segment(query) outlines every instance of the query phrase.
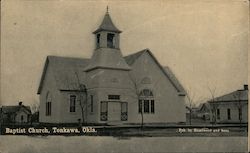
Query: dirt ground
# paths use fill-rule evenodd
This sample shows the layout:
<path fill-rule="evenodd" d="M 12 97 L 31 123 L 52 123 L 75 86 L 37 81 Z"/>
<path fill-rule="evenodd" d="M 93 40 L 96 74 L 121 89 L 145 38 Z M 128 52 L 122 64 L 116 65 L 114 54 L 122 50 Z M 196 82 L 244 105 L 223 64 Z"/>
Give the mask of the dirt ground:
<path fill-rule="evenodd" d="M 132 152 L 130 153 L 150 153 L 154 152 L 161 153 L 173 153 L 180 152 L 178 153 L 204 152 L 208 153 L 213 152 L 236 152 L 238 153 L 243 152 L 247 152 L 247 137 L 141 137 L 119 138 L 103 136 L 102 137 L 98 136 L 95 137 L 91 136 L 0 136 L 0 152 L 3 153 L 112 153 L 110 152 L 117 153 L 121 152 L 124 153 Z"/>

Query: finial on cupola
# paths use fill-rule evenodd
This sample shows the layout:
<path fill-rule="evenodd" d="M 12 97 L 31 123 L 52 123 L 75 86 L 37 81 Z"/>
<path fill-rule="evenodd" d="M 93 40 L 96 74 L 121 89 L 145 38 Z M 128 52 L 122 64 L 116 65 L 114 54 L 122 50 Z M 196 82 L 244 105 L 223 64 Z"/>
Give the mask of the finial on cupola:
<path fill-rule="evenodd" d="M 108 9 L 109 9 L 107 4 L 106 13 L 109 13 Z"/>

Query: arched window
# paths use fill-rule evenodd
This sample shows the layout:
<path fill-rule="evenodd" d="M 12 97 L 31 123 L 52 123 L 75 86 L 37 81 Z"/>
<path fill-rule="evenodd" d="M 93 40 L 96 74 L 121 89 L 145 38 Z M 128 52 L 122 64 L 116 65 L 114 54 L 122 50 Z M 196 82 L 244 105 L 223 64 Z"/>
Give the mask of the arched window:
<path fill-rule="evenodd" d="M 147 89 L 143 89 L 140 93 L 139 97 L 138 108 L 139 108 L 138 111 L 140 113 L 153 113 L 155 112 L 155 108 L 154 99 L 153 92 L 151 90 Z"/>
<path fill-rule="evenodd" d="M 141 84 L 151 84 L 151 79 L 149 77 L 145 77 L 141 80 Z"/>
<path fill-rule="evenodd" d="M 51 107 L 52 97 L 50 93 L 51 92 L 47 92 L 46 99 L 46 113 L 45 111 L 46 115 L 47 116 L 51 116 Z"/>

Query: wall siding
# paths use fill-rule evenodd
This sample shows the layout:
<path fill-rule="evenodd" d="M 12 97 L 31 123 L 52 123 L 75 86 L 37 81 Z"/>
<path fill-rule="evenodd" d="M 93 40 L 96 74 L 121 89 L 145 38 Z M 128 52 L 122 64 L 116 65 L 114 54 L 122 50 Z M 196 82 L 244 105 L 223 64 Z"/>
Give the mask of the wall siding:
<path fill-rule="evenodd" d="M 54 78 L 53 71 L 50 66 L 48 66 L 44 80 L 43 85 L 43 87 L 40 94 L 40 99 L 39 118 L 39 122 L 46 123 L 60 123 L 60 109 L 61 111 L 60 104 L 62 99 L 59 91 L 56 86 L 56 81 Z M 51 92 L 50 93 L 52 97 L 52 104 L 51 116 L 47 116 L 45 115 L 46 111 L 46 100 L 47 92 Z"/>

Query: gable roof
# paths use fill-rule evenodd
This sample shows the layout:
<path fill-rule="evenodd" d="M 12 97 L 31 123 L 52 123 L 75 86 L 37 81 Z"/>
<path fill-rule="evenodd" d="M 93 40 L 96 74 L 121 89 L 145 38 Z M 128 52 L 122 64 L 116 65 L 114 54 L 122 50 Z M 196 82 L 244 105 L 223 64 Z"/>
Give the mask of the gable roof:
<path fill-rule="evenodd" d="M 208 101 L 211 102 L 227 102 L 238 101 L 240 99 L 242 101 L 248 101 L 248 90 L 237 90 L 235 91 L 234 91 L 230 93 L 217 97 L 213 100 L 212 99 Z"/>
<path fill-rule="evenodd" d="M 24 108 L 28 113 L 32 113 L 31 112 L 30 106 L 26 106 L 22 105 L 20 106 L 16 105 L 18 106 L 2 106 L 1 110 L 2 110 L 3 113 L 8 113 L 6 114 L 10 113 L 14 113 L 18 112 L 21 108 Z"/>
<path fill-rule="evenodd" d="M 39 86 L 37 94 L 40 94 L 42 89 L 45 76 L 45 75 L 49 65 L 55 73 L 54 72 L 54 77 L 56 82 L 57 88 L 60 90 L 80 90 L 79 85 L 80 82 L 80 84 L 86 84 L 86 79 L 85 81 L 86 74 L 84 70 L 88 65 L 90 61 L 90 59 L 78 58 L 62 57 L 54 56 L 48 56 L 46 60 L 42 75 Z M 154 56 L 149 49 L 145 49 L 130 55 L 124 57 L 124 58 L 127 63 L 127 64 L 131 66 L 142 54 L 147 53 L 151 56 L 156 63 L 164 74 L 170 81 L 171 83 L 179 93 L 179 95 L 185 96 L 186 94 L 185 90 L 173 73 L 170 69 L 169 67 L 162 67 L 155 57 Z M 79 78 L 79 83 L 77 82 Z"/>
<path fill-rule="evenodd" d="M 129 64 L 127 65 L 132 65 L 142 54 L 147 53 L 150 55 L 159 67 L 167 78 L 169 79 L 171 83 L 176 89 L 179 93 L 179 95 L 185 96 L 186 95 L 186 91 L 185 90 L 174 74 L 169 67 L 165 66 L 166 67 L 162 67 L 161 65 L 149 49 L 145 49 L 143 50 L 129 55 L 124 57 L 126 61 Z"/>
<path fill-rule="evenodd" d="M 94 52 L 88 65 L 88 66 L 83 70 L 87 72 L 94 69 L 99 68 L 115 69 L 119 70 L 123 70 L 127 71 L 131 69 L 131 68 L 124 59 L 120 50 L 111 50 L 101 49 L 99 50 Z"/>
<path fill-rule="evenodd" d="M 113 23 L 110 16 L 108 12 L 105 14 L 105 15 L 103 20 L 101 24 L 97 30 L 93 32 L 94 34 L 104 30 L 104 31 L 108 31 L 120 33 L 122 32 L 117 28 L 116 27 Z"/>
<path fill-rule="evenodd" d="M 50 66 L 54 73 L 54 78 L 56 82 L 57 88 L 60 90 L 80 90 L 79 86 L 79 82 L 81 84 L 85 84 L 85 72 L 83 71 L 89 62 L 89 59 L 79 58 L 64 57 L 54 56 L 48 56 L 46 60 L 42 75 L 39 86 L 37 94 L 40 94 L 41 90 L 42 90 L 43 84 L 45 77 L 46 72 L 48 68 L 48 66 Z"/>
<path fill-rule="evenodd" d="M 209 103 L 203 103 L 198 106 L 199 112 L 206 111 L 206 110 L 210 110 L 210 106 Z"/>
<path fill-rule="evenodd" d="M 128 65 L 132 65 L 146 50 L 147 52 L 147 49 L 143 49 L 145 50 L 142 50 L 133 54 L 128 55 L 123 58 L 126 60 L 126 61 Z"/>
<path fill-rule="evenodd" d="M 165 66 L 163 67 L 165 72 L 168 77 L 178 90 L 180 92 L 184 95 L 186 94 L 184 87 L 183 87 L 177 78 L 172 71 L 168 66 Z"/>

